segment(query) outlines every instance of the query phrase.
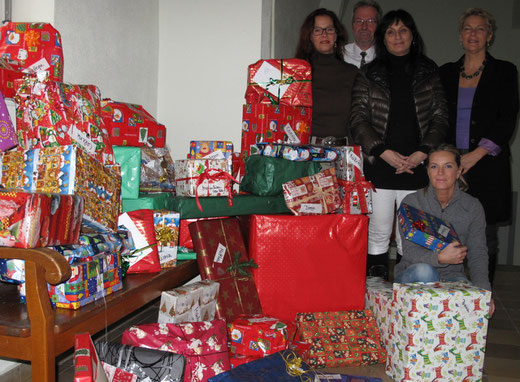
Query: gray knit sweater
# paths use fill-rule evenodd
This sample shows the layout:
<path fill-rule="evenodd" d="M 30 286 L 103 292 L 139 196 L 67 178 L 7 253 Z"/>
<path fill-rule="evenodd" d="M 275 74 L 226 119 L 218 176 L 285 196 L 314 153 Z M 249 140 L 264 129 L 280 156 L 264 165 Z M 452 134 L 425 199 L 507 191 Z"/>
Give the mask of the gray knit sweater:
<path fill-rule="evenodd" d="M 475 198 L 457 188 L 446 208 L 442 208 L 431 186 L 404 197 L 403 202 L 435 216 L 452 224 L 462 244 L 467 246 L 468 250 L 466 261 L 468 266 L 472 283 L 477 286 L 491 291 L 488 275 L 488 258 L 485 233 L 486 225 L 484 210 L 480 202 Z M 403 256 L 401 262 L 396 265 L 394 272 L 397 275 L 414 263 L 426 263 L 437 268 L 442 280 L 454 276 L 464 274 L 464 264 L 438 264 L 438 253 L 423 247 L 405 239 L 403 232 L 400 232 L 403 244 Z"/>

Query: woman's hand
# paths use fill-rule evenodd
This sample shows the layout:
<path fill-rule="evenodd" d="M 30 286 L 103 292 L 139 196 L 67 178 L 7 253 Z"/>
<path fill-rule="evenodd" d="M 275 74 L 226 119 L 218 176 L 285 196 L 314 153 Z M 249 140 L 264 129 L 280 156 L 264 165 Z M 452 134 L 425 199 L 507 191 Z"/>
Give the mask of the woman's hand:
<path fill-rule="evenodd" d="M 494 300 L 495 299 L 491 298 L 489 308 L 489 315 L 490 317 L 494 314 L 495 310 L 495 305 Z"/>
<path fill-rule="evenodd" d="M 380 158 L 387 162 L 392 167 L 396 168 L 396 173 L 408 172 L 413 173 L 408 168 L 407 157 L 393 150 L 387 149 L 380 156 Z"/>
<path fill-rule="evenodd" d="M 451 243 L 438 254 L 438 262 L 442 264 L 461 264 L 464 260 L 467 255 L 467 247 L 455 241 Z"/>
<path fill-rule="evenodd" d="M 408 168 L 411 169 L 415 168 L 420 164 L 427 158 L 427 154 L 426 154 L 421 151 L 416 151 L 408 157 L 406 161 L 408 165 Z"/>
<path fill-rule="evenodd" d="M 488 151 L 482 147 L 478 146 L 476 149 L 461 156 L 461 166 L 463 170 L 462 174 L 464 174 L 468 171 L 482 158 L 489 153 L 488 152 Z"/>

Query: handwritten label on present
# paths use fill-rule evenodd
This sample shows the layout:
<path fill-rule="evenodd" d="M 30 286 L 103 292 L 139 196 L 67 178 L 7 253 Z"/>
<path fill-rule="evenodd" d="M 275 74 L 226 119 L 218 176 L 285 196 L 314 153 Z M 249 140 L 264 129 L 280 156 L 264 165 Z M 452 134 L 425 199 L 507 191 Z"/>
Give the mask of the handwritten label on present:
<path fill-rule="evenodd" d="M 315 214 L 322 214 L 323 212 L 323 208 L 321 204 L 311 203 L 302 203 L 300 206 L 300 213 Z"/>
<path fill-rule="evenodd" d="M 253 77 L 252 80 L 260 86 L 268 91 L 272 94 L 278 97 L 282 98 L 285 93 L 291 84 L 287 84 L 281 85 L 275 82 L 281 80 L 282 74 L 280 70 L 276 68 L 272 65 L 267 62 L 263 62 L 258 70 Z"/>
<path fill-rule="evenodd" d="M 353 150 L 349 150 L 348 154 L 347 155 L 347 161 L 352 164 L 357 168 L 361 170 L 362 170 L 362 164 L 361 157 L 356 154 Z"/>
<path fill-rule="evenodd" d="M 71 138 L 72 139 L 79 145 L 80 145 L 83 150 L 92 155 L 95 155 L 96 147 L 95 142 L 91 141 L 87 134 L 77 128 L 76 125 L 72 125 L 69 131 L 69 134 Z"/>
<path fill-rule="evenodd" d="M 213 262 L 221 264 L 223 261 L 226 251 L 226 246 L 222 245 L 224 244 L 219 243 L 215 254 Z"/>
<path fill-rule="evenodd" d="M 290 124 L 288 122 L 283 128 L 285 133 L 287 134 L 288 140 L 287 138 L 287 143 L 292 144 L 300 144 L 301 142 L 299 138 L 292 128 Z"/>

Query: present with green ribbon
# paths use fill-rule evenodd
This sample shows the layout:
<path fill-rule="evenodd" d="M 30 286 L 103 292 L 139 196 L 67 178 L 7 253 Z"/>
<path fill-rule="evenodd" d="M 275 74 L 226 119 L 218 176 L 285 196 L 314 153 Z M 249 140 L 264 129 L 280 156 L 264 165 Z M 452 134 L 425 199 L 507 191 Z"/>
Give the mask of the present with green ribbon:
<path fill-rule="evenodd" d="M 247 103 L 263 103 L 279 105 L 312 107 L 312 88 L 311 83 L 312 77 L 310 64 L 306 61 L 301 59 L 268 59 L 266 60 L 260 60 L 248 66 L 248 85 L 245 97 Z"/>

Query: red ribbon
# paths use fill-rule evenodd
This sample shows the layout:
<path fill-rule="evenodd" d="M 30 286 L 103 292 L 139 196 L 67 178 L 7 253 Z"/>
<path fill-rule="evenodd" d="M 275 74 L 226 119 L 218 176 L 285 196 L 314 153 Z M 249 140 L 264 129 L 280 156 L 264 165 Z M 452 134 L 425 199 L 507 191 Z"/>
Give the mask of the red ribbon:
<path fill-rule="evenodd" d="M 357 190 L 359 199 L 360 207 L 362 213 L 368 213 L 366 196 L 364 191 L 370 189 L 375 192 L 375 187 L 372 183 L 368 181 L 363 177 L 355 182 L 338 179 L 339 184 L 343 187 L 345 192 L 344 207 L 344 213 L 350 213 L 350 199 L 349 195 L 355 190 Z"/>
<path fill-rule="evenodd" d="M 423 232 L 426 230 L 426 226 L 424 222 L 420 221 L 415 221 L 412 223 L 412 227 L 420 231 L 424 231 Z"/>
<path fill-rule="evenodd" d="M 228 204 L 230 207 L 233 205 L 232 198 L 232 193 L 231 182 L 240 183 L 227 172 L 219 169 L 211 168 L 207 168 L 198 176 L 195 189 L 196 202 L 198 207 L 201 212 L 203 211 L 199 200 L 198 189 L 199 185 L 203 183 L 206 180 L 208 180 L 207 196 L 209 196 L 209 183 L 212 181 L 227 180 L 226 184 L 226 188 L 228 192 Z"/>

